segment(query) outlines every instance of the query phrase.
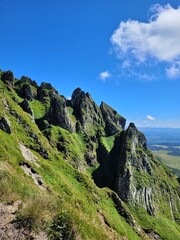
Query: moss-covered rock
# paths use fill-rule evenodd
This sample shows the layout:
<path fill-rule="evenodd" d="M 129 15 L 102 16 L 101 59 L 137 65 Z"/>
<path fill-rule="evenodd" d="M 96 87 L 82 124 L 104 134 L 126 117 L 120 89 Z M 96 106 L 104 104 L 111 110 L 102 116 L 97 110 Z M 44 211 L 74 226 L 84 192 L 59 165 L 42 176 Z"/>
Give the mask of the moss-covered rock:
<path fill-rule="evenodd" d="M 66 106 L 66 99 L 62 96 L 55 94 L 51 97 L 51 98 L 49 110 L 44 118 L 51 124 L 56 125 L 69 131 L 70 132 L 74 132 L 75 130 L 75 125 L 71 120 L 68 110 Z"/>
<path fill-rule="evenodd" d="M 2 123 L 0 133 L 1 142 L 0 147 L 0 201 L 10 204 L 8 208 L 19 199 L 21 203 L 16 212 L 12 213 L 16 223 L 20 223 L 21 235 L 13 235 L 25 239 L 36 238 L 37 232 L 43 230 L 43 236 L 54 238 L 70 237 L 72 232 L 76 239 L 110 239 L 149 240 L 149 235 L 169 240 L 178 239 L 180 231 L 179 224 L 179 212 L 180 208 L 179 197 L 179 184 L 172 172 L 155 159 L 147 147 L 145 136 L 131 123 L 126 131 L 124 128 L 125 120 L 111 108 L 104 104 L 106 115 L 103 116 L 102 111 L 94 102 L 89 94 L 78 89 L 74 92 L 71 100 L 67 100 L 56 91 L 50 84 L 42 83 L 40 87 L 33 81 L 26 76 L 19 80 L 14 80 L 13 84 L 0 80 L 0 118 Z M 5 235 L 7 239 L 13 239 L 10 230 L 14 226 L 10 221 L 10 225 L 4 224 L 0 237 Z M 34 113 L 35 121 L 19 106 L 19 102 L 26 101 Z M 99 187 L 106 187 L 100 190 L 92 180 L 92 172 L 95 181 Z M 24 86 L 29 86 L 30 90 L 24 92 Z M 25 227 L 30 223 L 30 228 L 27 232 Z M 35 161 L 30 161 L 30 156 L 34 156 Z M 29 95 L 29 100 L 23 99 Z M 0 76 L 4 73 L 0 70 Z M 5 124 L 11 128 L 5 128 Z M 19 145 L 23 146 L 23 152 Z M 35 182 L 33 177 L 37 177 Z"/>
<path fill-rule="evenodd" d="M 103 117 L 103 118 L 105 122 L 105 131 L 107 136 L 108 136 L 112 135 L 121 130 L 124 129 L 126 121 L 126 119 L 119 114 L 112 108 L 103 102 L 102 101 L 100 107 Z"/>
<path fill-rule="evenodd" d="M 10 71 L 3 72 L 1 76 L 2 81 L 5 82 L 13 84 L 14 80 L 14 76 L 13 72 L 9 70 Z"/>
<path fill-rule="evenodd" d="M 95 103 L 89 93 L 86 93 L 79 88 L 77 88 L 73 93 L 72 95 L 71 104 L 74 110 L 74 114 L 77 120 L 77 130 L 81 130 L 85 131 L 88 135 L 93 136 L 97 135 L 100 131 L 103 136 L 104 132 L 104 129 L 105 125 L 101 112 L 99 108 Z"/>
<path fill-rule="evenodd" d="M 133 123 L 130 123 L 129 127 L 118 136 L 116 138 L 113 148 L 109 154 L 100 154 L 100 166 L 93 174 L 95 181 L 99 186 L 104 187 L 106 186 L 114 190 L 122 200 L 135 207 L 144 208 L 148 214 L 153 215 L 164 214 L 165 211 L 168 216 L 173 219 L 178 219 L 177 215 L 180 210 L 178 197 L 179 193 L 178 182 L 175 176 L 169 174 L 162 164 L 156 160 L 148 148 L 147 149 L 146 139 L 143 133 L 139 132 Z M 164 206 L 164 210 L 163 209 L 162 205 Z"/>

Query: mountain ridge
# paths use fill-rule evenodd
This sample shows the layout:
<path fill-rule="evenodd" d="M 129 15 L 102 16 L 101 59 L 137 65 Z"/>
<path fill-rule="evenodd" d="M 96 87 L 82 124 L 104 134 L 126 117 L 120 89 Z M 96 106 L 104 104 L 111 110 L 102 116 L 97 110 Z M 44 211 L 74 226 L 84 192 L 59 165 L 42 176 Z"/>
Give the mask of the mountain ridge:
<path fill-rule="evenodd" d="M 67 233 L 70 239 L 103 239 L 103 235 L 110 239 L 150 239 L 178 239 L 179 231 L 179 184 L 175 176 L 165 166 L 158 162 L 148 148 L 145 137 L 132 122 L 126 130 L 125 127 L 126 119 L 109 106 L 103 102 L 98 106 L 93 100 L 90 94 L 85 92 L 78 88 L 73 92 L 70 101 L 56 91 L 50 83 L 42 83 L 39 87 L 36 82 L 27 77 L 23 76 L 20 80 L 16 79 L 11 71 L 4 72 L 0 71 L 1 92 L 0 117 L 0 133 L 3 140 L 0 151 L 1 163 L 0 173 L 7 175 L 8 179 L 14 178 L 19 181 L 16 172 L 19 172 L 19 178 L 25 180 L 29 195 L 30 188 L 35 189 L 34 197 L 43 191 L 46 199 L 51 192 L 55 208 L 68 210 L 68 216 L 62 212 L 59 217 L 49 213 L 49 219 L 44 222 L 51 222 L 50 230 L 46 228 L 47 239 L 67 239 Z M 89 228 L 87 220 L 82 224 L 83 211 L 79 209 L 81 216 L 78 217 L 76 210 L 80 206 L 85 209 L 87 208 L 88 198 L 92 199 L 91 206 L 94 212 L 91 217 L 101 222 L 101 233 L 95 237 L 90 229 L 96 229 L 95 223 Z M 20 214 L 15 217 L 17 222 L 18 216 L 23 219 L 19 228 L 23 228 L 23 223 L 27 214 L 27 207 L 23 198 L 23 186 L 18 191 L 11 181 L 7 180 L 8 187 L 16 190 L 10 190 L 10 195 L 15 194 L 17 200 L 21 199 L 22 205 L 19 210 Z M 28 219 L 32 225 L 27 231 L 26 237 L 32 235 L 34 226 L 39 226 L 34 217 L 35 212 Z M 65 232 L 57 230 L 55 226 L 60 226 L 64 222 L 70 223 L 65 227 Z M 16 201 L 10 198 L 4 192 L 0 199 L 4 201 Z M 114 225 L 112 216 L 109 209 L 114 212 L 119 225 Z M 113 203 L 113 207 L 102 211 L 105 207 L 101 204 L 104 200 L 109 207 Z M 173 230 L 165 232 L 169 222 Z M 128 230 L 124 234 L 121 225 L 126 226 Z M 70 206 L 71 198 L 78 206 Z M 68 203 L 60 203 L 61 199 L 66 199 Z M 97 185 L 103 189 L 97 188 L 93 182 L 92 177 Z M 83 191 L 87 198 L 78 194 Z M 26 156 L 33 156 L 30 161 Z M 79 220 L 84 230 L 80 229 Z M 27 155 L 23 155 L 23 148 Z M 1 182 L 5 184 L 2 176 Z M 64 190 L 59 190 L 58 185 Z M 9 149 L 8 155 L 5 149 Z M 78 189 L 73 183 L 77 183 Z M 84 210 L 86 214 L 90 210 Z M 85 228 L 88 233 L 84 234 Z M 38 236 L 33 235 L 34 239 Z"/>

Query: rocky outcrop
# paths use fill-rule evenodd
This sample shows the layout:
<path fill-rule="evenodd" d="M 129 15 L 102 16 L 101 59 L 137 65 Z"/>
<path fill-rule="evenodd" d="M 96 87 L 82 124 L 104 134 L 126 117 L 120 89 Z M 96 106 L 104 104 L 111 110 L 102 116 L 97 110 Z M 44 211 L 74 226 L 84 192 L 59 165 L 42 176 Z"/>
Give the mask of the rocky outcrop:
<path fill-rule="evenodd" d="M 41 83 L 40 87 L 37 88 L 37 99 L 43 103 L 44 103 L 48 102 L 51 98 L 52 97 L 54 96 L 52 95 L 56 93 L 57 94 L 59 93 L 54 89 L 50 83 L 46 83 L 42 82 L 42 85 Z"/>
<path fill-rule="evenodd" d="M 103 118 L 105 122 L 105 129 L 106 135 L 108 135 L 109 136 L 114 134 L 120 130 L 124 129 L 126 121 L 126 119 L 120 115 L 112 108 L 103 102 L 102 101 L 100 107 L 103 117 Z"/>
<path fill-rule="evenodd" d="M 1 77 L 2 81 L 4 82 L 8 82 L 12 84 L 14 81 L 14 75 L 12 71 L 6 71 L 5 73 L 4 71 Z"/>
<path fill-rule="evenodd" d="M 37 88 L 38 86 L 36 82 L 27 77 L 23 76 L 20 80 L 15 83 L 15 88 L 20 97 L 25 98 L 29 101 L 31 101 L 36 98 L 37 92 Z"/>
<path fill-rule="evenodd" d="M 90 94 L 83 91 L 79 88 L 78 88 L 73 92 L 71 100 L 71 104 L 74 110 L 74 114 L 77 120 L 77 124 L 76 127 L 77 131 L 82 130 L 86 132 L 87 134 L 92 135 L 90 136 L 95 135 L 100 131 L 102 135 L 103 134 L 105 125 L 101 112 L 99 108 L 92 99 Z"/>
<path fill-rule="evenodd" d="M 69 131 L 69 132 L 73 132 L 75 129 L 75 127 L 72 121 L 71 121 L 69 113 L 66 106 L 66 99 L 60 95 L 54 94 L 52 98 L 50 103 L 50 107 L 48 112 L 45 117 L 46 120 L 51 124 L 53 124 L 61 127 Z"/>
<path fill-rule="evenodd" d="M 9 121 L 6 117 L 2 117 L 0 120 L 0 129 L 9 134 L 11 134 L 12 130 L 11 132 L 11 126 Z"/>
<path fill-rule="evenodd" d="M 86 152 L 84 156 L 86 162 L 89 166 L 93 166 L 97 161 L 97 157 L 96 148 L 97 147 L 92 140 L 89 139 L 89 140 L 86 145 Z"/>
<path fill-rule="evenodd" d="M 134 124 L 130 123 L 129 127 L 123 131 L 117 136 L 113 147 L 109 154 L 105 149 L 105 146 L 99 144 L 98 153 L 98 160 L 101 166 L 93 173 L 93 177 L 96 183 L 100 187 L 108 187 L 115 191 L 122 200 L 134 206 L 140 206 L 144 208 L 151 215 L 155 215 L 159 208 L 159 203 L 156 198 L 167 198 L 171 199 L 172 190 L 171 188 L 161 191 L 163 182 L 158 182 L 157 175 L 158 173 L 156 172 L 159 167 L 160 163 L 156 161 L 149 149 L 147 148 L 146 139 L 143 133 L 139 132 Z M 169 213 L 173 216 L 171 207 L 168 208 Z M 173 211 L 176 215 L 176 207 L 173 207 Z M 177 202 L 172 204 L 176 206 Z"/>
<path fill-rule="evenodd" d="M 146 140 L 144 135 L 140 132 L 137 129 L 133 123 L 130 124 L 127 130 L 123 132 L 119 140 L 116 141 L 115 146 L 111 153 L 112 157 L 118 156 L 117 170 L 114 188 L 118 194 L 124 201 L 136 203 L 140 203 L 144 205 L 150 213 L 153 213 L 153 209 L 151 201 L 152 199 L 152 189 L 147 186 L 143 186 L 146 185 L 141 178 L 140 183 L 138 177 L 143 173 L 148 183 L 148 178 L 152 175 L 151 160 L 151 155 L 149 155 L 149 151 L 146 144 Z M 118 147 L 118 152 L 116 151 Z"/>
<path fill-rule="evenodd" d="M 19 104 L 24 111 L 30 114 L 33 119 L 33 117 L 34 115 L 32 110 L 27 99 L 26 98 Z"/>
<path fill-rule="evenodd" d="M 19 163 L 19 167 L 20 165 L 21 167 L 27 175 L 31 176 L 35 183 L 36 184 L 43 190 L 45 190 L 46 189 L 44 185 L 43 186 L 43 181 L 42 177 L 38 174 L 36 170 L 33 169 L 29 163 L 25 162 L 24 163 L 23 161 Z"/>
<path fill-rule="evenodd" d="M 28 83 L 25 83 L 21 85 L 17 90 L 18 94 L 21 96 L 19 97 L 25 98 L 30 101 L 32 101 L 34 99 L 34 95 L 31 87 Z"/>
<path fill-rule="evenodd" d="M 38 85 L 35 80 L 33 80 L 30 78 L 26 76 L 22 76 L 20 80 L 20 82 L 25 83 L 27 83 L 36 88 L 38 87 Z"/>

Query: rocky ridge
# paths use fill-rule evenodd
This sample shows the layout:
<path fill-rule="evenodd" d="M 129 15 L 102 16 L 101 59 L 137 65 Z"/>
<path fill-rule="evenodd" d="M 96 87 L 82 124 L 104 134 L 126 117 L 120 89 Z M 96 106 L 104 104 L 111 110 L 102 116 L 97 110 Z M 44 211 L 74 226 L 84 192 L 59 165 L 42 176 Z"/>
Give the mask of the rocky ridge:
<path fill-rule="evenodd" d="M 33 119 L 43 134 L 47 139 L 52 147 L 55 147 L 61 156 L 72 164 L 76 168 L 85 171 L 90 167 L 95 170 L 92 171 L 92 175 L 95 182 L 99 187 L 107 187 L 116 192 L 121 201 L 136 209 L 143 209 L 148 215 L 157 217 L 163 213 L 169 219 L 176 222 L 179 222 L 179 187 L 178 182 L 173 174 L 160 163 L 155 158 L 148 148 L 144 134 L 139 131 L 133 123 L 130 123 L 127 129 L 125 129 L 126 119 L 105 103 L 101 103 L 100 107 L 94 102 L 90 94 L 85 92 L 78 88 L 73 92 L 71 100 L 67 100 L 64 96 L 60 95 L 49 83 L 43 83 L 39 87 L 36 82 L 27 77 L 23 77 L 19 80 L 15 79 L 11 71 L 1 72 L 1 79 L 8 87 L 8 91 L 17 93 L 13 97 L 15 103 L 19 103 L 19 106 Z M 29 131 L 30 126 L 27 125 L 15 111 L 11 109 L 9 112 L 13 116 L 24 126 L 29 136 L 36 143 L 30 146 L 33 151 L 37 151 L 44 159 L 50 159 L 49 155 L 39 139 L 38 135 Z M 22 161 L 19 165 L 30 176 L 37 175 L 42 187 L 43 180 L 34 168 L 28 163 Z M 5 114 L 1 115 L 0 125 L 0 129 L 9 134 L 12 134 L 11 123 Z M 41 107 L 42 113 L 40 117 L 36 116 L 35 108 L 36 104 Z M 120 214 L 123 215 L 124 207 L 120 204 Z M 78 143 L 80 137 L 82 142 Z"/>

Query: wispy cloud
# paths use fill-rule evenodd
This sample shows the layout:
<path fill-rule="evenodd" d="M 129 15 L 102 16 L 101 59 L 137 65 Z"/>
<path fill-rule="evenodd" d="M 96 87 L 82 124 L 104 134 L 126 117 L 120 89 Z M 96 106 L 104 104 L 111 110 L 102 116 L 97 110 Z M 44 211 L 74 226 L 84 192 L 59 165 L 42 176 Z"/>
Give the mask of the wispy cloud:
<path fill-rule="evenodd" d="M 168 77 L 168 78 L 173 79 L 178 78 L 176 77 L 180 77 L 180 62 L 176 62 L 174 63 L 170 66 L 166 68 L 166 73 Z"/>
<path fill-rule="evenodd" d="M 99 79 L 103 81 L 106 81 L 111 75 L 109 71 L 104 71 L 99 74 Z"/>
<path fill-rule="evenodd" d="M 155 63 L 161 63 L 166 64 L 165 72 L 168 78 L 175 78 L 180 76 L 180 64 L 178 64 L 180 61 L 180 20 L 180 6 L 176 9 L 169 4 L 162 6 L 156 3 L 151 10 L 152 14 L 150 18 L 147 23 L 134 20 L 122 21 L 119 26 L 112 35 L 111 40 L 112 43 L 118 58 L 121 58 L 122 62 L 122 69 L 134 64 L 144 64 L 152 60 L 157 62 Z"/>
<path fill-rule="evenodd" d="M 154 116 L 149 115 L 147 115 L 147 119 L 151 121 L 157 120 L 153 117 Z"/>

